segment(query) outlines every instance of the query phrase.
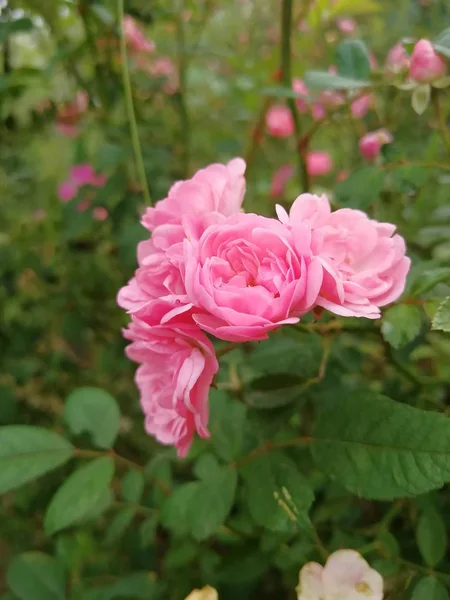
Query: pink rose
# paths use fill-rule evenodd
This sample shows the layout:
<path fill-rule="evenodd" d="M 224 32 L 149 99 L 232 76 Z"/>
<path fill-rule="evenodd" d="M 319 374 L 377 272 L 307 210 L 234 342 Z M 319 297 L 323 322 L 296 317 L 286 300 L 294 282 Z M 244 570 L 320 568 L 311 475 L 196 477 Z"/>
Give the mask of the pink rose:
<path fill-rule="evenodd" d="M 240 342 L 265 339 L 268 332 L 286 323 L 297 323 L 299 315 L 308 311 L 315 303 L 322 281 L 322 270 L 319 260 L 312 256 L 309 242 L 310 236 L 309 225 L 301 223 L 291 230 L 276 220 L 252 214 L 235 214 L 217 225 L 212 225 L 206 230 L 198 241 L 185 240 L 185 282 L 187 294 L 193 305 L 193 319 L 204 330 L 223 340 Z"/>
<path fill-rule="evenodd" d="M 117 299 L 118 305 L 133 314 L 144 307 L 148 308 L 161 299 L 167 301 L 168 311 L 164 322 L 170 321 L 174 316 L 189 311 L 190 307 L 181 273 L 184 269 L 183 241 L 187 236 L 197 241 L 208 226 L 240 210 L 245 192 L 245 162 L 239 158 L 235 158 L 226 165 L 214 164 L 198 171 L 192 179 L 176 182 L 169 191 L 167 198 L 157 202 L 156 206 L 148 208 L 142 219 L 142 223 L 152 234 L 152 238 L 138 244 L 138 260 L 139 266 L 133 278 L 119 292 Z"/>
<path fill-rule="evenodd" d="M 388 223 L 380 223 L 371 219 L 362 211 L 345 208 L 332 212 L 326 196 L 319 197 L 309 194 L 303 194 L 297 198 L 291 208 L 289 216 L 278 206 L 278 211 L 282 221 L 293 227 L 306 222 L 312 227 L 311 248 L 313 255 L 318 257 L 324 269 L 322 286 L 316 304 L 338 315 L 372 318 L 380 317 L 380 307 L 395 301 L 403 292 L 408 271 L 410 267 L 410 259 L 405 256 L 406 249 L 404 239 L 395 232 L 395 226 Z"/>
<path fill-rule="evenodd" d="M 350 18 L 339 18 L 336 22 L 338 28 L 342 33 L 347 34 L 352 34 L 356 31 L 357 27 L 357 24 L 355 20 Z"/>
<path fill-rule="evenodd" d="M 368 112 L 372 106 L 373 102 L 373 96 L 370 94 L 365 94 L 354 100 L 351 104 L 351 113 L 354 118 L 360 119 L 364 117 Z"/>
<path fill-rule="evenodd" d="M 132 342 L 126 349 L 127 357 L 141 364 L 136 373 L 136 383 L 140 392 L 140 401 L 145 417 L 146 431 L 161 443 L 175 446 L 180 457 L 186 456 L 196 430 L 202 438 L 209 437 L 207 426 L 209 410 L 208 405 L 208 393 L 214 376 L 218 369 L 218 364 L 212 344 L 196 325 L 180 322 L 172 326 L 164 325 L 154 325 L 156 321 L 154 311 L 151 317 L 143 313 L 139 319 L 135 317 L 123 335 Z"/>
<path fill-rule="evenodd" d="M 301 570 L 299 576 L 299 583 L 297 589 L 297 600 L 303 600 L 357 600 L 383 600 L 383 580 L 380 574 L 369 566 L 365 559 L 357 552 L 353 550 L 338 550 L 329 557 L 324 567 L 317 563 L 308 563 Z"/>
<path fill-rule="evenodd" d="M 312 106 L 312 116 L 314 120 L 321 120 L 325 118 L 327 113 L 327 112 L 324 105 L 320 102 L 314 102 Z"/>
<path fill-rule="evenodd" d="M 387 71 L 393 74 L 397 74 L 405 72 L 409 69 L 410 63 L 410 59 L 408 54 L 405 49 L 401 43 L 396 43 L 389 51 L 386 58 L 385 66 Z"/>
<path fill-rule="evenodd" d="M 302 79 L 295 78 L 292 85 L 293 91 L 298 94 L 306 97 L 304 98 L 296 98 L 296 102 L 297 106 L 299 112 L 303 113 L 307 112 L 309 108 L 307 100 L 308 94 L 308 89 Z"/>
<path fill-rule="evenodd" d="M 272 197 L 277 197 L 283 195 L 286 183 L 292 176 L 294 172 L 293 166 L 289 164 L 280 167 L 275 173 L 272 180 L 271 188 L 270 193 Z"/>
<path fill-rule="evenodd" d="M 415 45 L 411 57 L 410 69 L 409 74 L 411 79 L 419 83 L 428 83 L 438 79 L 444 75 L 446 71 L 446 63 L 435 50 L 431 42 L 425 39 L 420 39 Z"/>
<path fill-rule="evenodd" d="M 317 151 L 312 151 L 306 156 L 307 170 L 310 176 L 314 177 L 328 174 L 332 170 L 333 166 L 333 162 L 330 156 L 327 152 Z"/>
<path fill-rule="evenodd" d="M 291 112 L 287 107 L 279 105 L 274 105 L 268 111 L 266 117 L 266 124 L 268 133 L 273 136 L 283 138 L 291 136 L 294 131 L 294 124 Z"/>
<path fill-rule="evenodd" d="M 82 163 L 73 166 L 70 170 L 70 178 L 72 182 L 76 185 L 80 187 L 86 185 L 91 185 L 97 187 L 103 187 L 106 183 L 106 176 L 102 175 L 96 175 L 95 171 L 92 165 L 88 163 Z"/>
<path fill-rule="evenodd" d="M 154 42 L 146 38 L 145 34 L 134 19 L 129 15 L 125 15 L 123 22 L 123 26 L 126 44 L 132 51 L 139 52 L 151 52 L 155 50 L 156 46 Z"/>
<path fill-rule="evenodd" d="M 225 165 L 216 163 L 198 171 L 191 179 L 177 182 L 170 188 L 167 198 L 159 201 L 155 207 L 148 207 L 142 218 L 142 223 L 151 233 L 159 226 L 172 226 L 173 230 L 178 232 L 178 242 L 185 238 L 182 223 L 183 218 L 218 213 L 227 216 L 240 211 L 245 192 L 245 160 L 236 157 Z"/>
<path fill-rule="evenodd" d="M 381 129 L 376 131 L 365 134 L 361 139 L 359 143 L 359 149 L 362 156 L 370 161 L 374 160 L 379 154 L 383 145 L 393 142 L 393 138 L 391 133 L 384 129 Z"/>

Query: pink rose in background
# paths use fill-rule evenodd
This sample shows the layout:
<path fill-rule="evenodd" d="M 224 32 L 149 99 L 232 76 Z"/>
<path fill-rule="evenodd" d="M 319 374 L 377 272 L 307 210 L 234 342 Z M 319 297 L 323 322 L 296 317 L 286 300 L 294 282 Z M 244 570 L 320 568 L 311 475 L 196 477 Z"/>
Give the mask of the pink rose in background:
<path fill-rule="evenodd" d="M 385 67 L 387 71 L 393 74 L 399 74 L 408 71 L 410 66 L 410 57 L 401 43 L 396 43 L 389 51 L 386 58 Z"/>
<path fill-rule="evenodd" d="M 306 163 L 308 174 L 313 177 L 322 176 L 330 173 L 333 168 L 333 162 L 330 156 L 327 152 L 319 151 L 314 151 L 309 153 L 306 157 Z"/>
<path fill-rule="evenodd" d="M 338 28 L 342 33 L 347 34 L 352 34 L 356 31 L 357 27 L 357 24 L 355 20 L 351 18 L 339 18 L 341 19 L 337 19 L 336 23 Z"/>
<path fill-rule="evenodd" d="M 316 301 L 322 281 L 322 269 L 318 260 L 312 256 L 309 244 L 309 228 L 303 224 L 291 230 L 282 225 L 279 221 L 253 214 L 236 214 L 217 225 L 211 225 L 196 243 L 185 239 L 185 285 L 189 299 L 198 310 L 193 309 L 193 319 L 204 330 L 223 340 L 239 342 L 266 339 L 268 332 L 286 323 L 297 323 L 299 315 L 309 311 Z"/>
<path fill-rule="evenodd" d="M 345 103 L 345 95 L 341 92 L 329 90 L 325 90 L 320 93 L 317 101 L 312 104 L 312 115 L 314 120 L 320 120 L 326 117 L 327 113 L 338 107 Z M 328 71 L 335 75 L 336 69 L 332 65 Z"/>
<path fill-rule="evenodd" d="M 104 221 L 108 218 L 109 214 L 108 210 L 106 208 L 99 206 L 93 208 L 92 215 L 94 220 L 100 221 Z"/>
<path fill-rule="evenodd" d="M 60 199 L 64 202 L 68 202 L 73 199 L 77 195 L 78 191 L 78 187 L 75 183 L 70 180 L 67 180 L 60 184 L 58 188 L 58 195 Z"/>
<path fill-rule="evenodd" d="M 323 104 L 319 102 L 315 102 L 312 106 L 312 116 L 314 120 L 321 120 L 325 118 L 327 114 L 327 112 L 324 105 Z"/>
<path fill-rule="evenodd" d="M 383 580 L 380 574 L 369 566 L 366 560 L 357 552 L 353 550 L 339 550 L 330 555 L 324 567 L 317 563 L 307 563 L 301 570 L 299 576 L 299 583 L 297 587 L 297 600 L 383 600 Z"/>
<path fill-rule="evenodd" d="M 295 93 L 305 96 L 305 98 L 296 98 L 296 102 L 297 106 L 299 112 L 304 113 L 308 112 L 309 108 L 307 97 L 309 93 L 308 89 L 302 79 L 294 78 L 292 87 Z"/>
<path fill-rule="evenodd" d="M 379 154 L 383 145 L 393 142 L 393 137 L 391 133 L 384 129 L 381 129 L 376 131 L 365 134 L 361 139 L 359 143 L 359 149 L 362 156 L 370 161 L 374 160 Z"/>
<path fill-rule="evenodd" d="M 408 271 L 410 267 L 410 259 L 405 256 L 406 249 L 404 239 L 395 232 L 395 226 L 388 223 L 380 223 L 371 219 L 362 211 L 345 208 L 332 212 L 326 196 L 319 197 L 309 194 L 303 194 L 297 198 L 291 208 L 289 216 L 285 215 L 284 221 L 293 227 L 309 221 L 312 230 L 311 247 L 313 255 L 319 257 L 324 270 L 322 286 L 316 304 L 341 316 L 353 316 L 371 318 L 380 318 L 379 308 L 396 300 L 403 292 Z"/>
<path fill-rule="evenodd" d="M 139 53 L 144 53 L 153 52 L 156 48 L 155 43 L 147 38 L 142 30 L 133 17 L 126 15 L 123 20 L 123 26 L 126 43 L 130 50 Z"/>
<path fill-rule="evenodd" d="M 339 171 L 336 177 L 336 181 L 338 182 L 342 182 L 346 180 L 350 175 L 350 171 L 344 169 L 340 171 Z"/>
<path fill-rule="evenodd" d="M 107 180 L 105 175 L 101 174 L 97 175 L 93 167 L 88 163 L 81 163 L 72 167 L 71 167 L 68 179 L 61 184 L 58 189 L 58 195 L 63 202 L 67 202 L 73 199 L 77 195 L 80 188 L 87 185 L 100 188 L 105 186 Z"/>
<path fill-rule="evenodd" d="M 351 112 L 353 117 L 359 119 L 363 118 L 371 108 L 373 104 L 373 96 L 370 94 L 365 94 L 354 100 L 351 104 Z"/>
<path fill-rule="evenodd" d="M 69 138 L 76 138 L 79 134 L 79 129 L 76 125 L 72 125 L 63 123 L 56 123 L 55 127 L 58 132 L 62 135 Z"/>
<path fill-rule="evenodd" d="M 284 165 L 277 170 L 274 175 L 272 181 L 270 193 L 272 197 L 277 197 L 283 195 L 286 183 L 292 176 L 294 172 L 293 166 L 289 164 Z"/>
<path fill-rule="evenodd" d="M 268 133 L 275 137 L 285 138 L 291 136 L 294 131 L 294 124 L 291 112 L 286 106 L 274 105 L 268 111 L 266 117 L 266 124 Z"/>
<path fill-rule="evenodd" d="M 153 60 L 147 65 L 149 73 L 154 77 L 166 79 L 163 85 L 165 91 L 170 95 L 176 93 L 179 87 L 179 80 L 177 67 L 171 59 L 165 56 L 161 56 Z"/>
<path fill-rule="evenodd" d="M 145 427 L 147 432 L 163 444 L 176 446 L 179 456 L 183 457 L 187 454 L 196 431 L 201 438 L 210 437 L 207 427 L 209 414 L 208 393 L 214 376 L 218 369 L 218 364 L 212 344 L 197 326 L 181 322 L 171 326 L 158 325 L 156 315 L 150 316 L 143 314 L 138 318 L 134 317 L 124 336 L 132 342 L 126 349 L 127 356 L 140 364 L 135 377 L 136 383 L 140 393 L 140 401 L 145 417 Z"/>
<path fill-rule="evenodd" d="M 411 57 L 409 74 L 411 79 L 419 83 L 429 83 L 438 79 L 444 75 L 446 71 L 446 63 L 442 58 L 435 50 L 431 42 L 425 39 L 420 39 L 415 45 Z"/>

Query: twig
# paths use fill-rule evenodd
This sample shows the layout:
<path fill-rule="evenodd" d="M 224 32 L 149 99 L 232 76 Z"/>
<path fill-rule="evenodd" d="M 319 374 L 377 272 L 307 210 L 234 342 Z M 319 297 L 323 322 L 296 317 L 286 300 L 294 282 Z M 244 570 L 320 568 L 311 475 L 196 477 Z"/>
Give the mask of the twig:
<path fill-rule="evenodd" d="M 74 448 L 73 454 L 77 457 L 82 458 L 86 458 L 109 457 L 113 459 L 117 464 L 124 467 L 129 468 L 142 472 L 144 471 L 144 467 L 137 463 L 127 458 L 117 454 L 114 450 L 105 451 L 93 450 L 88 450 L 84 449 Z"/>
<path fill-rule="evenodd" d="M 131 136 L 132 143 L 138 175 L 146 204 L 151 205 L 151 198 L 146 175 L 145 169 L 139 137 L 133 100 L 129 70 L 126 43 L 124 28 L 124 0 L 117 0 L 118 4 L 118 11 L 120 34 L 120 46 L 122 73 L 123 84 Z"/>
<path fill-rule="evenodd" d="M 282 80 L 285 87 L 290 89 L 292 86 L 291 61 L 291 40 L 292 18 L 292 0 L 283 0 L 282 8 L 281 31 L 281 68 Z M 300 185 L 304 192 L 309 192 L 310 184 L 306 161 L 307 146 L 302 138 L 301 132 L 300 121 L 295 100 L 294 98 L 288 98 L 287 103 L 292 115 L 293 122 L 297 147 L 298 175 Z"/>

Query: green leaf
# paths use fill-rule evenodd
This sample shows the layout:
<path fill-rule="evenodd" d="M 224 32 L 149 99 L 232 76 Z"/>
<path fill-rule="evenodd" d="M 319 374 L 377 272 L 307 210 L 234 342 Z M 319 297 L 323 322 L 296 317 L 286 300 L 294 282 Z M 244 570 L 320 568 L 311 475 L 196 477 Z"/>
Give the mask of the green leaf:
<path fill-rule="evenodd" d="M 190 512 L 195 511 L 195 500 L 200 484 L 199 482 L 189 482 L 180 486 L 172 492 L 163 505 L 161 516 L 161 520 L 163 525 L 180 536 L 189 534 L 191 528 L 190 517 Z"/>
<path fill-rule="evenodd" d="M 447 534 L 444 520 L 437 510 L 432 506 L 428 506 L 423 512 L 418 522 L 416 533 L 417 544 L 422 555 L 425 561 L 429 566 L 434 567 L 445 557 L 447 542 Z"/>
<path fill-rule="evenodd" d="M 15 557 L 8 566 L 7 575 L 7 582 L 9 587 L 20 600 L 66 600 L 65 587 L 65 578 L 63 570 L 56 560 L 52 557 L 40 552 L 27 552 Z"/>
<path fill-rule="evenodd" d="M 151 600 L 154 596 L 155 586 L 155 582 L 151 580 L 151 575 L 144 573 L 137 573 L 122 577 L 113 584 L 96 588 L 83 593 L 83 600 L 114 600 L 133 599 Z"/>
<path fill-rule="evenodd" d="M 363 41 L 355 39 L 349 39 L 341 42 L 336 49 L 336 62 L 339 75 L 354 80 L 362 80 L 367 79 L 370 75 L 371 69 L 368 49 Z"/>
<path fill-rule="evenodd" d="M 210 427 L 212 445 L 219 456 L 226 461 L 231 461 L 235 459 L 239 456 L 242 446 L 246 416 L 247 411 L 245 406 L 236 400 L 230 398 L 226 393 L 212 389 L 210 392 Z"/>
<path fill-rule="evenodd" d="M 354 79 L 340 75 L 334 75 L 326 71 L 311 71 L 313 70 L 305 72 L 304 77 L 304 81 L 308 88 L 312 90 L 334 89 L 341 90 L 349 90 L 362 88 L 372 86 L 370 81 Z"/>
<path fill-rule="evenodd" d="M 0 21 L 0 44 L 4 42 L 10 35 L 17 33 L 22 33 L 33 29 L 33 23 L 30 18 L 24 17 L 25 18 L 20 18 L 13 21 Z"/>
<path fill-rule="evenodd" d="M 448 593 L 444 585 L 437 579 L 429 575 L 428 577 L 422 578 L 415 587 L 410 600 L 448 600 Z"/>
<path fill-rule="evenodd" d="M 237 471 L 231 467 L 219 467 L 210 473 L 208 478 L 199 483 L 196 493 L 189 511 L 189 516 L 191 531 L 194 538 L 200 541 L 206 539 L 216 532 L 219 527 L 224 523 L 233 505 L 237 482 Z"/>
<path fill-rule="evenodd" d="M 264 410 L 279 408 L 304 399 L 302 387 L 300 379 L 292 375 L 283 374 L 266 375 L 253 380 L 250 385 L 246 388 L 246 401 L 249 406 L 259 409 Z"/>
<path fill-rule="evenodd" d="M 144 491 L 145 483 L 144 479 L 143 474 L 135 470 L 130 470 L 123 476 L 121 487 L 122 497 L 124 501 L 130 503 L 139 504 L 141 500 Z"/>
<path fill-rule="evenodd" d="M 448 58 L 450 58 L 450 27 L 442 31 L 433 41 L 433 45 L 436 51 L 442 54 Z"/>
<path fill-rule="evenodd" d="M 427 108 L 429 104 L 431 96 L 431 86 L 428 84 L 423 84 L 417 86 L 414 90 L 412 96 L 412 107 L 415 112 L 419 115 L 423 114 Z"/>
<path fill-rule="evenodd" d="M 119 431 L 120 421 L 120 412 L 116 400 L 107 392 L 99 388 L 89 387 L 83 387 L 75 390 L 69 395 L 66 401 L 63 414 L 64 418 L 72 432 L 76 435 L 86 432 L 90 434 L 94 445 L 100 448 L 108 448 L 112 447 Z"/>
<path fill-rule="evenodd" d="M 0 427 L 0 493 L 4 493 L 20 486 L 67 462 L 72 457 L 73 447 L 69 442 L 57 434 L 38 427 L 15 425 Z"/>
<path fill-rule="evenodd" d="M 136 508 L 132 507 L 126 507 L 117 512 L 107 528 L 105 539 L 105 544 L 110 547 L 120 539 L 131 524 L 136 514 Z"/>
<path fill-rule="evenodd" d="M 384 314 L 381 329 L 384 339 L 393 347 L 397 349 L 407 344 L 415 339 L 419 334 L 421 330 L 422 318 L 422 312 L 419 306 L 413 305 L 401 304 L 390 308 Z"/>
<path fill-rule="evenodd" d="M 258 524 L 274 531 L 286 531 L 308 522 L 307 514 L 314 499 L 314 494 L 308 481 L 298 470 L 295 464 L 287 457 L 281 453 L 275 452 L 258 456 L 240 469 L 245 483 L 245 495 L 252 518 Z"/>
<path fill-rule="evenodd" d="M 248 357 L 247 364 L 256 371 L 262 374 L 271 374 L 288 373 L 293 375 L 300 379 L 308 379 L 317 375 L 323 351 L 322 344 L 320 336 L 314 333 L 298 333 L 295 337 L 279 336 L 273 336 L 267 340 L 260 342 Z"/>
<path fill-rule="evenodd" d="M 446 297 L 439 307 L 432 321 L 432 329 L 435 330 L 442 330 L 440 331 L 450 332 L 450 297 Z"/>
<path fill-rule="evenodd" d="M 318 403 L 318 414 L 312 434 L 312 455 L 318 467 L 349 490 L 365 498 L 384 500 L 415 496 L 440 487 L 450 480 L 450 420 L 444 415 L 422 410 L 398 403 L 386 397 L 372 393 L 360 394 L 353 393 L 347 396 L 331 395 Z"/>
<path fill-rule="evenodd" d="M 353 172 L 345 181 L 338 183 L 335 187 L 335 193 L 340 203 L 347 207 L 365 210 L 371 206 L 378 198 L 383 188 L 384 182 L 384 174 L 380 169 L 375 166 L 367 166 Z"/>
<path fill-rule="evenodd" d="M 106 508 L 110 494 L 109 486 L 114 474 L 114 460 L 109 457 L 100 457 L 75 471 L 62 485 L 54 495 L 47 509 L 44 521 L 45 530 L 48 536 L 67 527 L 84 522 L 96 516 Z"/>

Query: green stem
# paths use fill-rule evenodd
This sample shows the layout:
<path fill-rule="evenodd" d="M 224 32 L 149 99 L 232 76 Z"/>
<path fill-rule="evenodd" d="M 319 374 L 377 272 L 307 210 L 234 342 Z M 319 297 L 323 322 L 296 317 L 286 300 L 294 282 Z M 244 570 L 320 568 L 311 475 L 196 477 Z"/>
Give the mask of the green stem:
<path fill-rule="evenodd" d="M 182 145 L 182 166 L 183 176 L 187 178 L 189 176 L 190 162 L 190 122 L 188 110 L 186 102 L 186 91 L 187 87 L 186 82 L 187 67 L 185 31 L 184 27 L 183 16 L 184 0 L 181 0 L 179 10 L 177 11 L 176 32 L 177 51 L 178 63 L 179 88 L 178 93 L 178 105 L 180 121 L 180 129 Z"/>
<path fill-rule="evenodd" d="M 282 80 L 285 87 L 290 89 L 292 85 L 291 60 L 291 41 L 292 19 L 292 8 L 293 0 L 283 0 L 282 8 L 281 29 L 281 64 Z M 302 138 L 299 115 L 297 109 L 296 103 L 294 98 L 288 98 L 287 103 L 292 115 L 296 141 L 297 167 L 299 182 L 304 192 L 308 192 L 310 187 L 309 175 L 307 169 L 306 159 L 307 149 L 307 145 Z"/>
<path fill-rule="evenodd" d="M 123 85 L 132 143 L 139 180 L 141 185 L 146 205 L 152 205 L 145 169 L 139 137 L 133 100 L 129 70 L 125 36 L 123 24 L 124 15 L 124 0 L 117 0 L 118 4 L 118 12 L 120 31 L 120 47 Z"/>
<path fill-rule="evenodd" d="M 446 120 L 442 105 L 441 98 L 440 90 L 433 90 L 433 101 L 439 129 L 440 133 L 448 151 L 450 151 L 450 132 L 446 124 Z"/>

